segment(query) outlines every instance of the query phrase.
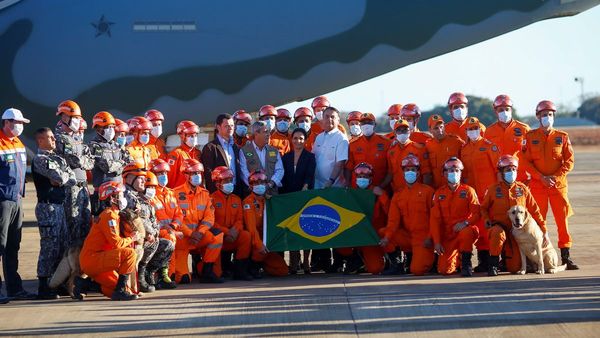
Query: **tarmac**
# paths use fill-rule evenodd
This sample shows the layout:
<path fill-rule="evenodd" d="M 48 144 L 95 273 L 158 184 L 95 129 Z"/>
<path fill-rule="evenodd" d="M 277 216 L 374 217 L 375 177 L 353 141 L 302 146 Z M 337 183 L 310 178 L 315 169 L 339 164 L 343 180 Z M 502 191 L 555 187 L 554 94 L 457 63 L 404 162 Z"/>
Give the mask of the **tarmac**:
<path fill-rule="evenodd" d="M 552 275 L 529 274 L 522 276 L 506 274 L 493 278 L 483 274 L 470 278 L 434 275 L 422 277 L 325 274 L 301 275 L 278 278 L 266 278 L 249 282 L 229 281 L 219 285 L 194 284 L 179 286 L 176 290 L 158 291 L 133 302 L 112 302 L 98 294 L 79 302 L 64 298 L 54 301 L 16 301 L 0 306 L 0 336 L 29 335 L 59 336 L 70 335 L 103 336 L 247 336 L 261 337 L 282 336 L 352 336 L 373 335 L 427 337 L 483 337 L 487 336 L 532 337 L 600 337 L 600 266 L 597 253 L 600 236 L 597 226 L 600 215 L 600 147 L 576 147 L 576 168 L 569 176 L 569 194 L 576 214 L 569 220 L 575 243 L 571 254 L 581 269 Z M 35 270 L 39 248 L 39 237 L 34 217 L 35 191 L 29 182 L 25 214 L 26 220 L 20 256 L 20 272 L 29 291 L 36 291 Z M 553 219 L 548 216 L 550 235 L 556 247 L 556 228 Z"/>

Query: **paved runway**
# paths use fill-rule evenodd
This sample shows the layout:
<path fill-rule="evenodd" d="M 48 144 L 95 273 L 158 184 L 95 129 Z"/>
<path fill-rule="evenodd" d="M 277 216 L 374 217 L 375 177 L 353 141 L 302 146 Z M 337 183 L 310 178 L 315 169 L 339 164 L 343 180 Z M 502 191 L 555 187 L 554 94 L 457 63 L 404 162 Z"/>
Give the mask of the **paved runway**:
<path fill-rule="evenodd" d="M 542 276 L 530 274 L 524 276 L 508 275 L 492 278 L 483 275 L 471 278 L 431 276 L 421 277 L 402 276 L 394 277 L 368 276 L 319 275 L 271 278 L 250 282 L 228 282 L 219 286 L 195 284 L 180 287 L 176 290 L 148 294 L 138 301 L 123 303 L 111 302 L 100 296 L 93 296 L 80 303 L 73 300 L 13 302 L 0 306 L 0 335 L 55 335 L 176 336 L 200 335 L 207 336 L 251 336 L 262 337 L 292 335 L 388 335 L 462 337 L 502 336 L 559 337 L 600 336 L 600 266 L 598 262 L 600 205 L 600 148 L 576 148 L 576 170 L 569 176 L 571 200 L 576 214 L 570 220 L 575 245 L 571 253 L 582 270 Z M 24 232 L 21 254 L 21 273 L 26 280 L 26 287 L 34 292 L 37 284 L 34 280 L 39 237 L 32 218 L 35 194 L 30 183 L 29 200 L 26 210 L 28 225 Z M 549 228 L 556 247 L 556 228 L 550 216 Z"/>

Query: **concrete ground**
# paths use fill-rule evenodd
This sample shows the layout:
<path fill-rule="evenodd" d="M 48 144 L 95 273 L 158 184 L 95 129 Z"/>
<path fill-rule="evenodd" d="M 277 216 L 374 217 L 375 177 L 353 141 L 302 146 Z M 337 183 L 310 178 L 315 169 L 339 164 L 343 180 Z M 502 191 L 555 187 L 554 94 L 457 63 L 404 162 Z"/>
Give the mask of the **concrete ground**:
<path fill-rule="evenodd" d="M 431 276 L 422 277 L 402 276 L 387 277 L 373 276 L 314 275 L 264 279 L 250 282 L 227 282 L 221 285 L 190 284 L 171 291 L 159 291 L 132 302 L 120 303 L 112 302 L 99 295 L 94 295 L 81 302 L 69 300 L 13 302 L 0 306 L 0 335 L 39 335 L 184 336 L 194 335 L 217 336 L 347 335 L 442 336 L 529 336 L 533 337 L 600 336 L 600 268 L 598 251 L 600 238 L 597 226 L 600 215 L 600 149 L 580 147 L 576 149 L 576 164 L 574 172 L 570 174 L 570 197 L 576 213 L 570 220 L 575 243 L 571 254 L 582 270 L 542 276 L 531 274 L 520 276 L 504 274 L 494 279 L 483 275 L 471 278 Z M 33 217 L 35 193 L 30 183 L 21 256 L 21 273 L 30 291 L 35 291 L 37 284 L 34 279 L 39 240 Z M 550 216 L 549 225 L 552 240 L 556 246 L 556 229 Z"/>

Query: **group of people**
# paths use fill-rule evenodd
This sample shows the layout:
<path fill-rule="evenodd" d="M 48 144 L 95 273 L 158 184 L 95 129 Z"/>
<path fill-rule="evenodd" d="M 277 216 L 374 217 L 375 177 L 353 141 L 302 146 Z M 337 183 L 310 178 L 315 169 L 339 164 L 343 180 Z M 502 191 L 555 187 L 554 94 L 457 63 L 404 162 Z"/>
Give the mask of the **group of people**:
<path fill-rule="evenodd" d="M 567 194 L 567 173 L 573 169 L 574 155 L 567 133 L 552 128 L 556 106 L 550 101 L 540 101 L 535 110 L 541 127 L 534 130 L 512 118 L 512 100 L 506 95 L 499 95 L 492 104 L 499 120 L 486 128 L 476 117 L 469 116 L 466 96 L 459 92 L 451 94 L 447 104 L 452 120 L 446 123 L 440 114 L 428 117 L 428 132 L 416 128 L 422 113 L 416 104 L 392 104 L 387 113 L 391 132 L 385 135 L 375 134 L 376 118 L 373 114 L 354 111 L 346 116 L 350 137 L 340 122 L 340 113 L 323 95 L 314 99 L 311 108 L 301 107 L 293 113 L 267 104 L 259 109 L 256 120 L 245 110 L 217 116 L 213 140 L 201 148 L 198 143 L 200 127 L 187 119 L 176 124 L 180 145 L 167 152 L 161 135 L 165 116 L 156 109 L 123 122 L 104 110 L 94 115 L 92 124 L 96 136 L 86 144 L 83 135 L 87 127 L 78 104 L 71 100 L 60 103 L 57 109 L 58 124 L 54 130 L 45 127 L 34 132 L 38 150 L 31 167 L 38 200 L 35 211 L 40 233 L 40 251 L 37 269 L 39 284 L 37 296 L 24 290 L 17 270 L 26 165 L 25 147 L 18 139 L 28 121 L 18 109 L 8 108 L 3 115 L 0 136 L 0 246 L 8 297 L 0 296 L 0 303 L 15 299 L 56 299 L 61 290 L 52 288 L 49 283 L 60 261 L 69 255 L 79 255 L 80 268 L 69 295 L 80 300 L 88 292 L 98 291 L 114 300 L 135 300 L 140 292 L 149 292 L 191 282 L 194 273 L 201 282 L 222 283 L 225 277 L 248 281 L 266 274 L 275 276 L 318 271 L 330 272 L 421 275 L 431 272 L 472 276 L 474 271 L 494 276 L 504 269 L 515 274 L 521 267 L 518 245 L 511 236 L 507 210 L 514 205 L 526 206 L 549 242 L 546 220 L 549 203 L 554 214 L 563 264 L 569 269 L 578 269 L 568 253 L 572 243 L 567 220 L 572 213 Z M 331 187 L 370 189 L 376 197 L 372 224 L 382 240 L 374 246 L 291 252 L 287 263 L 282 252 L 270 252 L 262 241 L 265 200 L 274 195 L 310 189 L 323 189 Z M 471 261 L 474 246 L 477 250 L 478 265 L 473 269 Z M 90 180 L 94 191 L 87 191 Z"/>

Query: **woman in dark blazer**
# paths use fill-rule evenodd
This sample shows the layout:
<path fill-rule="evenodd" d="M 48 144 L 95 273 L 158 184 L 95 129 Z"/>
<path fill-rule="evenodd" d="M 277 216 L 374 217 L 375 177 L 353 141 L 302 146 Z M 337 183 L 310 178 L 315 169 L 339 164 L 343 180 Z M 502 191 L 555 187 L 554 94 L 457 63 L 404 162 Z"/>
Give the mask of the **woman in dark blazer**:
<path fill-rule="evenodd" d="M 305 130 L 301 128 L 297 128 L 292 133 L 292 150 L 282 156 L 282 161 L 284 169 L 284 176 L 282 180 L 282 186 L 279 193 L 287 193 L 310 189 L 314 188 L 316 164 L 315 155 L 305 149 L 305 143 L 307 139 L 307 134 Z M 290 251 L 290 274 L 296 274 L 300 264 L 300 251 Z M 302 266 L 305 274 L 310 274 L 310 264 L 309 262 L 310 250 L 303 250 L 303 261 Z"/>

